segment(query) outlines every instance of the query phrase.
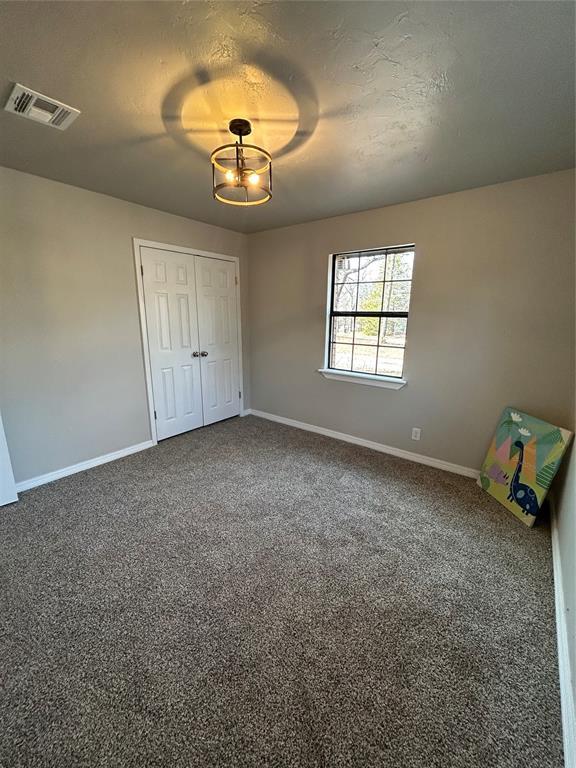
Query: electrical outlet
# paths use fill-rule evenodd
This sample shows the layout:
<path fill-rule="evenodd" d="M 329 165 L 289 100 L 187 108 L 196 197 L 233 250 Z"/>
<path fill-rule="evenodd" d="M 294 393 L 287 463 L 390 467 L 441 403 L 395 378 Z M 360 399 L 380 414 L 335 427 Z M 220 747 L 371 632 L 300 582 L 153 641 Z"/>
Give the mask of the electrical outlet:
<path fill-rule="evenodd" d="M 412 439 L 417 441 L 421 439 L 421 429 L 416 427 L 415 427 L 413 428 L 412 429 Z"/>

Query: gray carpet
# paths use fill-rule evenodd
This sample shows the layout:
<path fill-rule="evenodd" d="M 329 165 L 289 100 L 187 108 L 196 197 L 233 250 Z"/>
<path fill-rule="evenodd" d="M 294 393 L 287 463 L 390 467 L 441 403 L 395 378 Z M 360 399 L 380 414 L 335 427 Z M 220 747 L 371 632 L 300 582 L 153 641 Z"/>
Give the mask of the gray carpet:
<path fill-rule="evenodd" d="M 477 488 L 474 481 L 252 417 L 235 419 L 169 440 L 152 449 L 24 493 L 19 504 L 0 509 L 1 604 L 0 609 L 0 766 L 117 766 L 162 767 L 222 766 L 442 768 L 560 768 L 562 761 L 549 528 L 526 529 Z"/>

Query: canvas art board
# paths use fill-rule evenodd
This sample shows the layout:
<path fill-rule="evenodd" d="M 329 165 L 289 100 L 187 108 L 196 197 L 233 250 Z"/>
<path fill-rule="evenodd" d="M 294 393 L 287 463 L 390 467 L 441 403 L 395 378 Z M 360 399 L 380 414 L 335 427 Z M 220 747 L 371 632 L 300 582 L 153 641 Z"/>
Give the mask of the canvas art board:
<path fill-rule="evenodd" d="M 572 432 L 531 416 L 508 406 L 503 412 L 480 472 L 479 485 L 527 525 L 532 526 L 535 521 L 572 436 Z"/>

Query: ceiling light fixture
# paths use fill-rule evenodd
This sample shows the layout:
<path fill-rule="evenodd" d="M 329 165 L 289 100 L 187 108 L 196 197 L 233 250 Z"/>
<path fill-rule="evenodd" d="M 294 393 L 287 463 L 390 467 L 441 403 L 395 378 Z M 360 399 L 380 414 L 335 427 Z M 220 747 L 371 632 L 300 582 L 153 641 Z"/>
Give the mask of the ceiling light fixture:
<path fill-rule="evenodd" d="M 237 118 L 230 121 L 229 131 L 239 139 L 234 143 L 221 146 L 214 150 L 211 155 L 213 182 L 213 197 L 223 203 L 240 206 L 253 206 L 268 202 L 272 196 L 272 157 L 266 150 L 251 144 L 243 144 L 243 137 L 251 133 L 251 125 L 248 120 Z"/>

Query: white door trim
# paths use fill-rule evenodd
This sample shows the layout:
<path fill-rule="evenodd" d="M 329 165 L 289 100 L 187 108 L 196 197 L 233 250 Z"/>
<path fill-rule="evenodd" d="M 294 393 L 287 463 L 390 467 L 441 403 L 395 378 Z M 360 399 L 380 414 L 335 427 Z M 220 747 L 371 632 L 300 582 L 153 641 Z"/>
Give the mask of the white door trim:
<path fill-rule="evenodd" d="M 15 483 L 13 471 L 8 447 L 5 435 L 1 412 L 0 415 L 0 506 L 18 501 L 17 487 Z"/>
<path fill-rule="evenodd" d="M 238 257 L 191 248 L 137 238 L 133 238 L 133 247 L 141 336 L 147 394 L 150 429 L 153 444 L 157 444 L 158 440 L 154 412 L 154 401 L 152 385 L 152 376 L 148 340 L 148 331 L 146 319 L 143 280 L 142 276 L 141 247 L 146 247 L 163 250 L 235 262 L 238 341 L 238 361 L 239 383 L 241 394 L 239 401 L 241 415 L 244 411 L 244 394 L 242 336 L 240 290 L 241 292 L 239 262 Z"/>

